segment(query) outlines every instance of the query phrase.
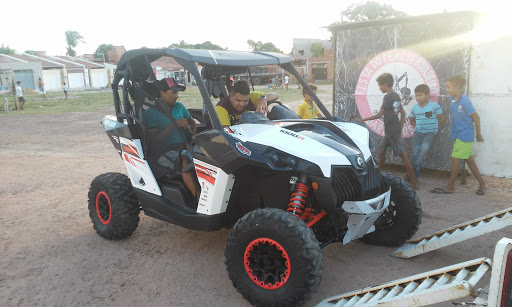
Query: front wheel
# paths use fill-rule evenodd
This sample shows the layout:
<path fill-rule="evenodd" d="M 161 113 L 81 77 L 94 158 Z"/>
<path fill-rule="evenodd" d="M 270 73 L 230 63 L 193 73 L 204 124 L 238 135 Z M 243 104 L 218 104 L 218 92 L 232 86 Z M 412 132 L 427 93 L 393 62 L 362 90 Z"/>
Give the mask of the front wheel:
<path fill-rule="evenodd" d="M 136 229 L 138 225 L 140 206 L 134 192 L 130 181 L 125 175 L 118 173 L 106 173 L 96 177 L 91 183 L 89 194 L 89 201 L 88 203 L 89 213 L 94 228 L 99 235 L 107 239 L 114 240 L 118 240 L 130 236 Z"/>
<path fill-rule="evenodd" d="M 420 201 L 416 193 L 409 184 L 399 177 L 395 175 L 383 173 L 382 177 L 384 184 L 387 188 L 391 187 L 391 197 L 389 205 L 375 224 L 376 230 L 368 234 L 361 238 L 362 241 L 372 244 L 388 246 L 397 246 L 404 243 L 416 233 L 421 222 L 422 212 Z"/>
<path fill-rule="evenodd" d="M 225 250 L 225 261 L 229 275 L 235 288 L 251 303 L 257 305 L 297 305 L 309 299 L 320 283 L 322 270 L 322 253 L 318 243 L 311 229 L 300 219 L 282 210 L 268 208 L 253 210 L 239 220 L 232 229 L 228 238 Z"/>

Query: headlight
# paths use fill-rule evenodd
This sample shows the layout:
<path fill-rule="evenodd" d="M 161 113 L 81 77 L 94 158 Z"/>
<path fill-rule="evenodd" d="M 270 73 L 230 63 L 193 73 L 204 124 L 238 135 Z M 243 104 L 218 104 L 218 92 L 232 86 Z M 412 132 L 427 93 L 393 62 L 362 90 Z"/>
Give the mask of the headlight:
<path fill-rule="evenodd" d="M 275 149 L 270 149 L 265 152 L 265 156 L 267 156 L 269 165 L 274 168 L 280 169 L 284 168 L 288 169 L 292 169 L 296 167 L 298 159 L 298 158 L 295 157 L 291 155 L 280 151 Z"/>
<path fill-rule="evenodd" d="M 272 169 L 280 171 L 291 171 L 304 172 L 312 175 L 324 177 L 318 165 L 294 156 L 276 149 L 272 148 L 268 148 L 263 155 L 267 157 L 267 163 Z"/>

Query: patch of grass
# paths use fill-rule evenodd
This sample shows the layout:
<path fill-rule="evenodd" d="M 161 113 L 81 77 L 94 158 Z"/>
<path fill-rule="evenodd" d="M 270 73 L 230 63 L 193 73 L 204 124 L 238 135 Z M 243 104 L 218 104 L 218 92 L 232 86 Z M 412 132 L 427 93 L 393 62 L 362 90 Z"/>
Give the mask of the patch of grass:
<path fill-rule="evenodd" d="M 317 80 L 319 81 L 315 81 L 314 84 L 319 85 L 332 85 L 333 83 L 333 81 L 329 80 Z"/>
<path fill-rule="evenodd" d="M 89 112 L 94 111 L 104 107 L 113 106 L 112 91 L 74 91 L 68 92 L 68 99 L 66 100 L 63 91 L 57 91 L 47 92 L 45 101 L 43 100 L 38 93 L 28 90 L 24 90 L 24 97 L 26 100 L 23 110 L 15 111 L 15 103 L 13 95 L 0 95 L 0 100 L 3 102 L 6 97 L 9 103 L 9 115 L 30 114 L 52 114 L 70 112 Z M 6 114 L 3 110 L 3 108 L 0 108 L 1 114 Z"/>
<path fill-rule="evenodd" d="M 14 96 L 11 94 L 0 94 L 0 116 L 7 114 L 3 110 L 3 103 L 5 98 L 8 99 L 10 111 L 8 115 L 33 114 L 52 114 L 70 112 L 93 112 L 104 108 L 111 107 L 114 113 L 113 97 L 112 91 L 108 90 L 98 91 L 99 90 L 68 91 L 68 99 L 66 100 L 63 91 L 55 91 L 47 92 L 45 101 L 40 96 L 37 92 L 30 90 L 24 90 L 24 97 L 27 101 L 24 106 L 24 110 L 15 111 Z M 255 90 L 267 93 L 270 92 L 276 92 L 279 96 L 279 100 L 284 103 L 302 101 L 303 98 L 301 89 L 296 85 L 290 85 L 288 92 L 285 88 L 269 89 L 265 86 L 255 86 Z M 198 88 L 195 86 L 189 86 L 186 91 L 179 93 L 180 97 L 178 101 L 182 102 L 188 108 L 202 108 L 203 100 Z M 211 98 L 215 105 L 219 99 Z M 320 89 L 317 94 L 321 93 Z M 121 90 L 119 95 L 122 96 Z"/>

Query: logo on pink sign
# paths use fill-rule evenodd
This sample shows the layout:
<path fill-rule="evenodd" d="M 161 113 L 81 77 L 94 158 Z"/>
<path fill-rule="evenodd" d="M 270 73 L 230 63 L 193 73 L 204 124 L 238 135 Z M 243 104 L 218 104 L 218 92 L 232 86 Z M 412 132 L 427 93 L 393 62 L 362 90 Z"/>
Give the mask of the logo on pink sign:
<path fill-rule="evenodd" d="M 420 84 L 425 84 L 429 86 L 430 90 L 430 101 L 438 102 L 438 98 L 440 91 L 440 86 L 438 77 L 434 69 L 428 61 L 420 55 L 412 51 L 403 49 L 393 49 L 381 53 L 370 60 L 361 72 L 356 86 L 355 97 L 357 107 L 362 118 L 369 117 L 378 113 L 382 105 L 384 94 L 380 91 L 376 80 L 379 75 L 383 73 L 390 73 L 394 76 L 395 82 L 392 89 L 397 92 L 401 98 L 401 102 L 406 114 L 406 120 L 402 132 L 402 137 L 412 137 L 415 128 L 409 122 L 409 117 L 410 111 L 413 105 L 417 104 L 414 94 L 414 88 Z M 384 125 L 382 117 L 381 119 L 366 122 L 367 126 L 376 133 L 382 136 L 384 135 Z"/>

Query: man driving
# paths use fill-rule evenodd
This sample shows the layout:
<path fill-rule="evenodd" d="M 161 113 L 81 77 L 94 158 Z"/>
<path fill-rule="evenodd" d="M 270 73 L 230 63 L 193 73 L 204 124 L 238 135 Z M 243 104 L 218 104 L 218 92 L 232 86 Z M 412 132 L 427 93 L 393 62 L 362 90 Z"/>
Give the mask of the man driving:
<path fill-rule="evenodd" d="M 246 81 L 237 81 L 232 88 L 230 94 L 219 101 L 216 106 L 215 109 L 223 127 L 226 127 L 238 124 L 242 114 L 249 111 L 255 111 L 263 114 L 267 112 L 267 101 L 272 101 L 278 99 L 278 95 L 275 93 L 268 93 L 266 94 L 262 92 L 250 91 L 250 87 Z"/>
<path fill-rule="evenodd" d="M 157 163 L 166 168 L 177 170 L 181 169 L 182 177 L 185 184 L 195 198 L 197 195 L 197 184 L 194 176 L 194 172 L 182 170 L 192 162 L 192 157 L 186 148 L 186 143 L 189 142 L 185 129 L 188 129 L 194 135 L 196 131 L 196 124 L 190 113 L 182 103 L 177 101 L 179 97 L 179 91 L 184 91 L 186 87 L 178 84 L 174 78 L 166 78 L 158 81 L 159 93 L 159 97 L 156 103 L 156 108 L 150 108 L 144 112 L 144 116 L 152 142 L 153 146 L 158 153 L 162 153 L 157 159 Z"/>

